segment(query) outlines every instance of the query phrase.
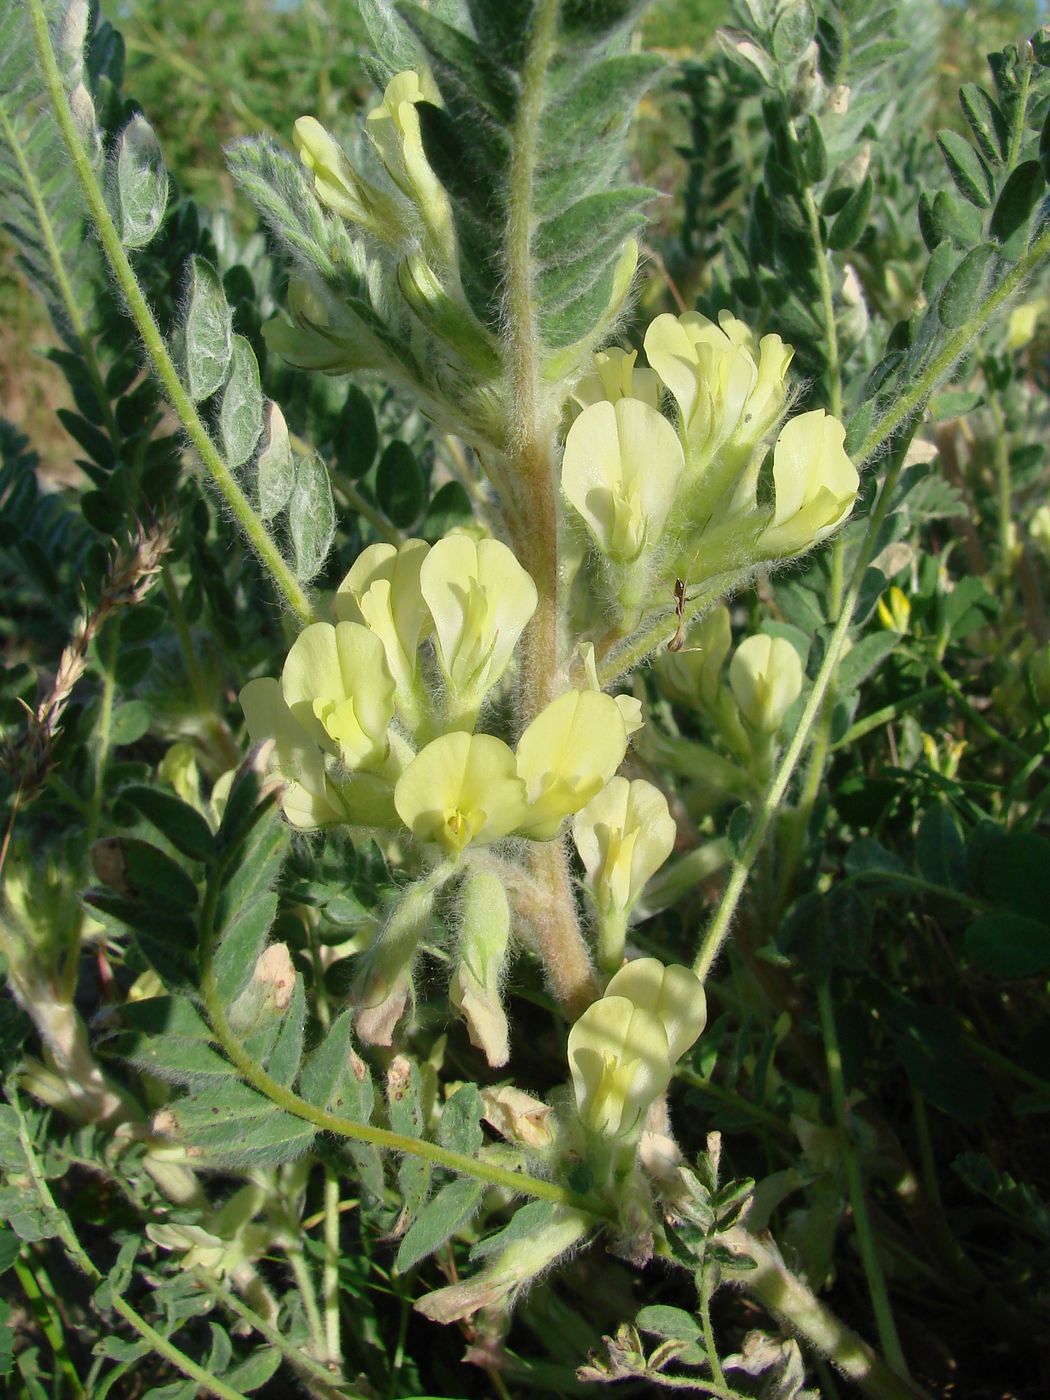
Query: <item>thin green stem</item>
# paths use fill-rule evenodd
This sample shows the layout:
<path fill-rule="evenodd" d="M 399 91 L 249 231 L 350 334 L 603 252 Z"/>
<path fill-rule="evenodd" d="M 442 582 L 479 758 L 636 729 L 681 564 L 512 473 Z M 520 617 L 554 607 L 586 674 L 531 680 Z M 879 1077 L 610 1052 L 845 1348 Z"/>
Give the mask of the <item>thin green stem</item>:
<path fill-rule="evenodd" d="M 403 537 L 402 533 L 379 508 L 370 503 L 353 483 L 341 476 L 337 477 L 333 475 L 333 485 L 337 493 L 342 496 L 355 512 L 370 523 L 382 541 L 398 546 L 402 543 Z"/>
<path fill-rule="evenodd" d="M 718 909 L 703 937 L 693 968 L 702 980 L 706 978 L 727 935 L 749 875 L 800 758 L 812 727 L 820 712 L 846 642 L 867 566 L 903 464 L 904 448 L 902 444 L 891 462 L 845 594 L 837 621 L 827 645 L 827 651 L 795 730 L 786 748 L 753 822 L 744 846 L 735 860 Z"/>
<path fill-rule="evenodd" d="M 891 437 L 923 407 L 933 390 L 948 374 L 952 367 L 994 315 L 1005 306 L 1050 254 L 1050 226 L 1047 226 L 1021 259 L 1009 270 L 998 285 L 980 304 L 976 310 L 944 343 L 940 351 L 916 377 L 910 386 L 870 429 L 857 455 L 860 464 L 868 462 Z"/>
<path fill-rule="evenodd" d="M 322 1284 L 322 1295 L 324 1311 L 326 1352 L 329 1363 L 339 1367 L 342 1361 L 342 1350 L 340 1330 L 340 1299 L 339 1276 L 340 1241 L 340 1180 L 338 1174 L 326 1164 L 324 1186 L 324 1258 Z"/>
<path fill-rule="evenodd" d="M 821 302 L 824 325 L 824 347 L 826 354 L 825 379 L 828 395 L 829 410 L 834 417 L 842 419 L 842 382 L 840 356 L 828 255 L 821 236 L 819 211 L 811 189 L 807 184 L 804 189 L 803 201 L 814 250 L 814 259 L 821 296 Z M 793 130 L 789 121 L 788 129 Z"/>
<path fill-rule="evenodd" d="M 197 1281 L 229 1310 L 280 1351 L 289 1363 L 309 1384 L 312 1391 L 328 1400 L 360 1400 L 341 1386 L 337 1387 L 330 1372 L 299 1346 L 294 1345 L 274 1326 L 256 1312 L 234 1293 L 204 1269 L 198 1269 L 195 1274 Z"/>
<path fill-rule="evenodd" d="M 711 1286 L 710 1271 L 705 1263 L 701 1273 L 699 1295 L 700 1316 L 705 1348 L 714 1383 L 721 1388 L 725 1388 L 726 1382 L 719 1355 L 711 1315 Z"/>
<path fill-rule="evenodd" d="M 325 1333 L 313 1280 L 302 1249 L 298 1242 L 298 1222 L 290 1219 L 288 1223 L 289 1233 L 293 1237 L 284 1243 L 284 1251 L 294 1276 L 315 1351 L 320 1357 L 325 1354 Z"/>
<path fill-rule="evenodd" d="M 848 749 L 861 738 L 900 717 L 903 713 L 912 711 L 927 700 L 939 697 L 943 691 L 939 685 L 925 688 L 898 701 L 893 702 L 866 716 L 852 725 L 843 736 L 831 745 L 831 751 L 836 752 L 841 749 Z"/>
<path fill-rule="evenodd" d="M 145 347 L 151 366 L 203 465 L 266 571 L 301 623 L 308 623 L 313 615 L 310 600 L 263 525 L 226 462 L 217 451 L 205 425 L 181 381 L 163 337 L 144 296 L 111 217 L 102 192 L 73 121 L 55 57 L 42 0 L 27 0 L 38 58 L 51 105 L 69 157 L 110 268 Z"/>
<path fill-rule="evenodd" d="M 840 1137 L 840 1149 L 846 1172 L 849 1197 L 863 1265 L 882 1349 L 888 1362 L 898 1374 L 907 1379 L 909 1374 L 897 1332 L 866 1201 L 860 1163 L 849 1129 L 842 1064 L 829 982 L 825 979 L 818 985 L 817 996 L 819 1019 L 824 1040 L 830 1092 Z"/>
<path fill-rule="evenodd" d="M 496 1185 L 518 1194 L 562 1204 L 587 1213 L 599 1220 L 615 1220 L 615 1212 L 605 1202 L 581 1195 L 561 1185 L 457 1153 L 432 1143 L 336 1115 L 310 1104 L 269 1076 L 263 1068 L 246 1052 L 226 1020 L 213 969 L 215 909 L 220 885 L 219 872 L 212 873 L 201 913 L 202 972 L 201 983 L 202 1000 L 217 1040 L 230 1060 L 247 1081 L 280 1108 L 326 1132 L 428 1160 L 435 1165 Z"/>
<path fill-rule="evenodd" d="M 52 1289 L 47 1292 L 40 1286 L 40 1278 L 45 1276 L 37 1262 L 32 1269 L 21 1257 L 14 1260 L 14 1271 L 40 1328 L 51 1348 L 55 1361 L 56 1375 L 61 1375 L 73 1396 L 80 1400 L 86 1393 L 66 1348 L 63 1328 Z"/>

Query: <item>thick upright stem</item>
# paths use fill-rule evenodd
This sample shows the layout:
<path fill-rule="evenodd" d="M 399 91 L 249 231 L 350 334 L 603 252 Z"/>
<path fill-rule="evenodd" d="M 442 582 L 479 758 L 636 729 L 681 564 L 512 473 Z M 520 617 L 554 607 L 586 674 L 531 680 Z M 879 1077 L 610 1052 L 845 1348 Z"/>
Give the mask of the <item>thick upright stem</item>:
<path fill-rule="evenodd" d="M 515 126 L 508 198 L 505 312 L 510 373 L 510 444 L 508 465 L 515 496 L 506 515 L 516 551 L 535 581 L 539 602 L 521 646 L 521 719 L 526 723 L 557 695 L 559 686 L 560 622 L 558 526 L 555 437 L 557 409 L 543 389 L 541 373 L 542 350 L 533 281 L 532 233 L 535 220 L 532 198 L 542 107 L 548 68 L 555 49 L 559 0 L 538 0 L 523 76 L 521 95 Z M 596 994 L 590 958 L 579 927 L 567 856 L 563 842 L 535 844 L 529 853 L 529 872 L 545 892 L 544 904 L 531 921 L 554 994 L 572 1015 L 579 1013 Z"/>

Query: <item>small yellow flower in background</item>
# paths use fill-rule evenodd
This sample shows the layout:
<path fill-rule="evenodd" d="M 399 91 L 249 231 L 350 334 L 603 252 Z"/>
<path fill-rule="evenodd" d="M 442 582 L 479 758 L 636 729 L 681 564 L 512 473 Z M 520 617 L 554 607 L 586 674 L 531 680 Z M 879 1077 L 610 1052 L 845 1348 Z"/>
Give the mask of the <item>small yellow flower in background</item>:
<path fill-rule="evenodd" d="M 406 768 L 396 784 L 394 800 L 399 817 L 420 841 L 438 843 L 449 855 L 458 856 L 471 842 L 486 843 L 507 835 L 521 823 L 526 813 L 525 784 L 518 775 L 514 752 L 494 736 L 458 731 L 444 735 L 425 746 Z"/>
<path fill-rule="evenodd" d="M 326 751 L 335 755 L 350 769 L 378 766 L 388 753 L 387 729 L 393 716 L 394 682 L 388 667 L 382 642 L 366 627 L 350 622 L 310 624 L 294 641 L 283 668 L 281 688 L 285 700 L 296 722 Z"/>
<path fill-rule="evenodd" d="M 772 735 L 778 731 L 788 711 L 800 695 L 803 681 L 802 663 L 794 646 L 787 639 L 757 634 L 744 640 L 737 649 L 730 664 L 729 678 L 734 697 L 747 724 L 759 734 Z"/>
<path fill-rule="evenodd" d="M 1028 532 L 1030 538 L 1045 555 L 1050 556 L 1050 505 L 1044 504 L 1037 508 L 1032 517 Z"/>
<path fill-rule="evenodd" d="M 627 731 L 621 709 L 614 698 L 596 690 L 571 690 L 554 700 L 525 729 L 517 745 L 517 773 L 524 783 L 529 807 L 519 827 L 519 834 L 538 840 L 554 839 L 564 818 L 577 812 L 603 788 L 623 761 L 627 745 Z"/>
<path fill-rule="evenodd" d="M 400 702 L 416 687 L 419 643 L 430 627 L 431 619 L 420 589 L 420 571 L 430 546 L 422 539 L 408 539 L 398 547 L 388 543 L 374 543 L 360 554 L 336 592 L 333 608 L 337 621 L 364 623 L 382 642 L 390 671 L 397 687 L 396 699 Z"/>
<path fill-rule="evenodd" d="M 772 523 L 760 535 L 756 546 L 765 557 L 787 557 L 800 553 L 827 536 L 844 521 L 853 507 L 859 486 L 859 475 L 844 449 L 845 428 L 836 418 L 818 409 L 794 417 L 783 427 L 774 449 L 773 470 L 775 505 Z"/>
<path fill-rule="evenodd" d="M 877 608 L 880 621 L 885 628 L 904 634 L 908 633 L 911 613 L 911 604 L 906 594 L 896 585 L 892 585 L 888 592 L 879 599 Z M 1043 507 L 1047 512 L 1047 525 L 1050 530 L 1050 509 Z"/>
<path fill-rule="evenodd" d="M 631 563 L 658 544 L 674 501 L 684 464 L 683 450 L 671 425 L 656 409 L 638 399 L 622 398 L 615 403 L 601 402 L 589 406 L 575 421 L 567 434 L 562 469 L 562 485 L 565 495 L 583 519 L 602 552 L 619 563 Z"/>
<path fill-rule="evenodd" d="M 776 335 L 765 335 L 756 348 L 753 333 L 740 321 L 722 310 L 718 326 L 697 312 L 657 316 L 647 329 L 644 344 L 648 360 L 679 405 L 682 435 L 688 446 L 691 463 L 707 463 L 726 443 L 755 444 L 772 428 L 784 410 L 787 395 L 786 376 L 794 351 Z"/>
<path fill-rule="evenodd" d="M 1014 307 L 1009 317 L 1006 340 L 1006 350 L 1015 351 L 1022 349 L 1030 343 L 1034 337 L 1040 321 L 1045 315 L 1048 305 L 1047 298 L 1037 298 Z"/>
<path fill-rule="evenodd" d="M 280 799 L 282 810 L 289 823 L 301 829 L 311 829 L 346 820 L 346 813 L 339 802 L 337 793 L 326 773 L 323 753 L 313 738 L 296 721 L 286 702 L 279 682 L 271 677 L 250 681 L 241 691 L 239 697 L 251 740 L 256 744 L 269 740 L 274 741 L 273 768 L 286 783 Z"/>
<path fill-rule="evenodd" d="M 625 351 L 617 346 L 594 355 L 594 368 L 579 381 L 572 393 L 573 400 L 582 410 L 603 400 L 614 403 L 626 397 L 640 400 L 656 410 L 660 407 L 661 387 L 659 378 L 653 369 L 636 366 L 638 351 Z"/>
<path fill-rule="evenodd" d="M 677 829 L 663 792 L 645 780 L 615 777 L 577 814 L 571 833 L 584 865 L 600 920 L 599 939 L 600 961 L 605 970 L 614 970 L 622 962 L 627 917 L 642 896 L 645 885 L 673 852 Z"/>
<path fill-rule="evenodd" d="M 472 726 L 485 695 L 503 677 L 518 639 L 535 611 L 538 598 L 534 582 L 510 549 L 495 539 L 476 540 L 465 535 L 448 535 L 433 545 L 420 568 L 420 588 L 434 623 L 434 640 L 438 661 L 450 693 L 450 720 Z"/>
<path fill-rule="evenodd" d="M 438 94 L 429 84 L 426 91 L 417 72 L 405 71 L 396 75 L 387 85 L 382 103 L 367 114 L 365 128 L 392 180 L 417 206 L 438 250 L 451 262 L 455 249 L 451 211 L 447 195 L 431 169 L 423 148 L 417 104 L 424 101 L 436 101 Z"/>
<path fill-rule="evenodd" d="M 589 1007 L 572 1027 L 568 1040 L 568 1055 L 578 1111 L 585 1128 L 599 1137 L 630 1140 L 639 1134 L 648 1108 L 669 1085 L 675 1063 L 697 1038 L 706 1023 L 706 1001 L 702 984 L 689 969 L 678 966 L 665 967 L 657 959 L 641 959 L 624 967 L 611 981 L 604 996 Z"/>

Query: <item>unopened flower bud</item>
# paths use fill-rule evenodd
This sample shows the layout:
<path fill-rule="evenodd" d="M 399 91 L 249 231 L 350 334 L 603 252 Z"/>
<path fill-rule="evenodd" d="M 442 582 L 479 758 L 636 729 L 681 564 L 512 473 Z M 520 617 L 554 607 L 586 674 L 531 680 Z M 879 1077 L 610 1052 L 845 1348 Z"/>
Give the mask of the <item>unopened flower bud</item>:
<path fill-rule="evenodd" d="M 412 988 L 412 970 L 419 946 L 429 927 L 436 894 L 448 872 L 441 867 L 430 876 L 403 891 L 368 954 L 354 994 L 357 1009 L 355 1023 L 358 1034 L 364 1043 L 390 1046 L 394 1030 L 404 1011 Z"/>
<path fill-rule="evenodd" d="M 472 1044 L 483 1051 L 490 1066 L 499 1067 L 509 1059 L 509 1029 L 500 994 L 500 985 L 507 957 L 511 927 L 510 909 L 503 883 L 494 874 L 480 871 L 469 875 L 462 890 L 460 909 L 461 928 L 458 960 L 449 991 L 450 999 L 464 1017 Z"/>
<path fill-rule="evenodd" d="M 737 649 L 730 665 L 729 678 L 734 697 L 748 726 L 760 735 L 773 735 L 778 731 L 788 711 L 801 693 L 803 677 L 801 660 L 794 646 L 784 638 L 757 634 L 744 640 Z"/>

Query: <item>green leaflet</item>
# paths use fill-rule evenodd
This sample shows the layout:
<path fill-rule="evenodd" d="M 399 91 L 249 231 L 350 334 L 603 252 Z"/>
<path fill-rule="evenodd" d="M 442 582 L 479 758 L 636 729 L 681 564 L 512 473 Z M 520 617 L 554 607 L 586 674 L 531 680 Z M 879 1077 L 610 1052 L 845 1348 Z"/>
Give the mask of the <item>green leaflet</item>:
<path fill-rule="evenodd" d="M 396 1272 L 403 1274 L 415 1264 L 438 1249 L 464 1224 L 473 1216 L 480 1204 L 485 1189 L 482 1183 L 465 1178 L 450 1182 L 425 1206 L 402 1240 L 395 1262 Z"/>
<path fill-rule="evenodd" d="M 195 1149 L 211 1164 L 243 1167 L 275 1165 L 296 1158 L 309 1147 L 316 1133 L 315 1129 L 301 1119 L 276 1108 L 270 1100 L 236 1079 L 184 1097 L 170 1106 L 168 1129 L 181 1144 Z"/>

